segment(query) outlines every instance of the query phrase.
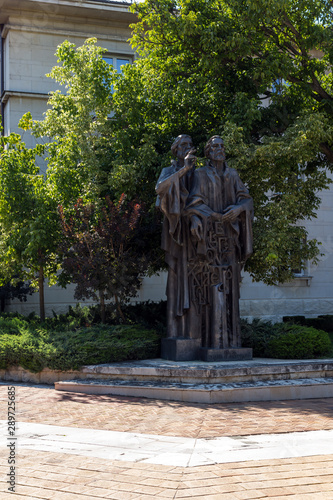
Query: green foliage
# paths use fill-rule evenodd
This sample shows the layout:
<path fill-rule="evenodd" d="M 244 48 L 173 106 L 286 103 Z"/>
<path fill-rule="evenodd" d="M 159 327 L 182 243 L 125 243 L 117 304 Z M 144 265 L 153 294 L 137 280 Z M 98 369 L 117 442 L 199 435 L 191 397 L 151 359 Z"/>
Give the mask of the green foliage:
<path fill-rule="evenodd" d="M 319 249 L 317 240 L 308 240 L 304 222 L 315 216 L 320 203 L 319 191 L 328 187 L 327 169 L 332 169 L 333 161 L 332 91 L 333 83 L 330 64 L 332 60 L 331 2 L 307 0 L 301 1 L 259 0 L 216 0 L 209 2 L 202 0 L 147 0 L 133 5 L 132 10 L 138 13 L 139 21 L 133 27 L 132 43 L 141 55 L 134 65 L 125 69 L 123 75 L 116 84 L 113 98 L 114 120 L 110 125 L 114 140 L 110 146 L 114 152 L 112 183 L 116 186 L 123 179 L 130 179 L 131 190 L 138 184 L 152 206 L 154 194 L 153 188 L 162 167 L 169 164 L 171 139 L 181 132 L 191 134 L 199 154 L 203 156 L 203 145 L 209 136 L 219 133 L 224 137 L 230 165 L 235 167 L 249 187 L 255 203 L 255 218 L 254 230 L 255 254 L 246 265 L 254 280 L 273 285 L 293 278 L 293 269 L 302 267 L 307 260 L 317 261 Z"/>
<path fill-rule="evenodd" d="M 151 328 L 155 330 L 162 335 L 166 335 L 166 327 L 167 321 L 166 317 L 167 305 L 166 301 L 155 302 L 148 301 L 135 304 L 130 304 L 126 305 L 123 309 L 124 314 L 127 320 L 128 321 L 141 324 L 147 328 Z"/>
<path fill-rule="evenodd" d="M 126 304 L 122 305 L 122 317 L 114 303 L 107 303 L 105 310 L 106 315 L 105 320 L 108 325 L 139 325 L 147 329 L 152 329 L 158 332 L 162 336 L 166 334 L 166 301 L 153 302 L 149 301 L 132 304 Z M 56 315 L 52 318 L 46 318 L 45 321 L 49 328 L 60 330 L 67 328 L 71 330 L 84 326 L 89 326 L 97 324 L 101 322 L 101 311 L 99 306 L 86 306 L 82 307 L 79 303 L 74 307 L 69 306 L 69 312 L 65 314 Z"/>
<path fill-rule="evenodd" d="M 72 205 L 75 200 L 81 198 L 86 202 L 95 200 L 105 188 L 107 181 L 107 174 L 104 170 L 107 166 L 108 156 L 105 141 L 105 131 L 107 127 L 108 116 L 112 109 L 112 84 L 117 77 L 114 68 L 102 59 L 102 55 L 106 50 L 96 46 L 96 39 L 88 39 L 83 46 L 78 48 L 67 40 L 59 46 L 56 53 L 59 65 L 54 67 L 48 75 L 67 90 L 63 93 L 59 90 L 52 92 L 48 104 L 49 108 L 46 113 L 44 121 L 33 121 L 30 113 L 25 115 L 21 121 L 21 126 L 26 129 L 31 129 L 36 137 L 42 137 L 47 140 L 46 149 L 48 165 L 47 176 L 53 197 L 65 208 Z"/>
<path fill-rule="evenodd" d="M 242 347 L 248 347 L 253 349 L 253 353 L 254 357 L 270 357 L 269 352 L 269 347 L 270 341 L 274 338 L 279 336 L 280 332 L 280 324 L 273 324 L 270 322 L 266 322 L 256 318 L 250 324 L 247 320 L 241 319 L 241 331 Z"/>
<path fill-rule="evenodd" d="M 4 369 L 17 364 L 33 372 L 38 372 L 45 368 L 64 370 L 79 369 L 82 365 L 115 362 L 128 360 L 153 358 L 159 356 L 159 337 L 154 330 L 148 330 L 139 325 L 98 325 L 87 327 L 81 327 L 75 330 L 69 330 L 69 324 L 58 324 L 58 328 L 51 327 L 46 323 L 36 323 L 36 319 L 29 322 L 28 320 L 7 315 L 0 325 L 1 330 L 0 337 L 0 368 Z"/>
<path fill-rule="evenodd" d="M 298 359 L 316 358 L 329 355 L 332 349 L 332 345 L 328 333 L 321 330 L 317 330 L 312 327 L 305 327 L 298 325 L 289 325 L 285 332 L 284 332 L 278 337 L 271 340 L 269 344 L 269 348 L 270 356 L 275 358 Z"/>
<path fill-rule="evenodd" d="M 242 347 L 253 347 L 253 353 L 255 357 L 279 358 L 292 359 L 308 359 L 326 356 L 333 356 L 333 345 L 327 332 L 311 327 L 288 323 L 281 323 L 273 324 L 270 322 L 264 322 L 258 319 L 254 319 L 252 323 L 242 320 Z"/>
<path fill-rule="evenodd" d="M 137 225 L 142 208 L 139 204 L 127 203 L 123 194 L 116 205 L 107 197 L 103 206 L 99 208 L 95 205 L 84 206 L 82 200 L 78 200 L 73 214 L 67 221 L 60 206 L 60 212 L 63 234 L 62 242 L 59 247 L 62 255 L 62 271 L 59 279 L 60 283 L 72 282 L 76 284 L 74 296 L 78 300 L 88 298 L 99 299 L 101 307 L 102 321 L 105 322 L 105 300 L 114 299 L 121 315 L 120 303 L 124 303 L 136 295 L 149 263 L 146 255 L 138 251 L 138 234 Z"/>
<path fill-rule="evenodd" d="M 8 137 L 2 138 L 5 148 L 1 151 L 0 186 L 0 216 L 2 245 L 1 274 L 1 282 L 11 278 L 13 274 L 12 270 L 17 271 L 21 279 L 28 278 L 34 280 L 36 272 L 42 263 L 47 276 L 54 277 L 57 267 L 54 252 L 56 247 L 60 226 L 57 215 L 57 208 L 49 193 L 47 184 L 43 175 L 36 164 L 36 156 L 40 156 L 43 152 L 43 147 L 38 145 L 32 149 L 27 148 L 18 135 L 12 134 Z"/>
<path fill-rule="evenodd" d="M 130 7 L 138 14 L 138 21 L 133 27 L 132 45 L 141 55 L 133 65 L 126 65 L 121 76 L 102 60 L 104 49 L 97 47 L 95 39 L 89 39 L 79 48 L 66 41 L 57 50 L 59 64 L 49 75 L 67 89 L 52 93 L 44 122 L 33 122 L 30 115 L 24 118 L 22 126 L 32 129 L 37 137 L 48 137 L 53 140 L 47 146 L 49 183 L 53 198 L 64 207 L 66 214 L 75 199 L 82 198 L 85 205 L 108 193 L 114 201 L 125 191 L 132 201 L 140 192 L 140 198 L 153 215 L 155 200 L 154 187 L 162 168 L 170 164 L 170 145 L 179 132 L 191 135 L 198 152 L 198 165 L 203 164 L 203 144 L 213 134 L 223 134 L 230 165 L 236 168 L 249 187 L 255 203 L 254 254 L 246 265 L 254 280 L 274 284 L 293 279 L 293 268 L 301 269 L 307 260 L 317 261 L 320 251 L 318 242 L 307 238 L 306 221 L 315 217 L 320 203 L 319 192 L 329 186 L 328 170 L 333 168 L 333 79 L 331 67 L 333 61 L 331 20 L 332 4 L 330 0 L 178 0 L 145 0 Z M 155 269 L 163 264 L 157 242 L 160 231 L 155 231 L 147 241 Z"/>
<path fill-rule="evenodd" d="M 66 327 L 70 330 L 74 330 L 80 327 L 85 326 L 90 326 L 93 324 L 100 322 L 100 316 L 97 320 L 96 315 L 96 307 L 92 306 L 81 306 L 78 302 L 74 307 L 69 305 L 69 310 L 67 314 L 63 314 L 57 315 L 53 312 L 53 318 L 46 318 L 46 324 L 47 324 L 54 329 L 59 329 L 64 330 Z"/>
<path fill-rule="evenodd" d="M 9 282 L 15 286 L 19 281 L 30 280 L 34 286 L 39 286 L 41 295 L 44 276 L 48 278 L 51 284 L 55 281 L 58 265 L 56 250 L 60 233 L 60 225 L 57 214 L 57 207 L 50 194 L 49 187 L 45 178 L 36 164 L 36 157 L 41 156 L 44 150 L 43 146 L 39 145 L 32 149 L 27 148 L 18 135 L 12 134 L 8 137 L 1 138 L 3 148 L 0 155 L 0 251 L 1 255 L 0 272 L 0 285 L 4 285 Z M 41 306 L 41 316 L 44 313 Z"/>
<path fill-rule="evenodd" d="M 315 318 L 307 318 L 304 316 L 287 316 L 283 318 L 284 323 L 285 322 L 302 325 L 316 328 L 317 329 L 323 330 L 329 333 L 333 332 L 333 315 L 320 315 Z"/>
<path fill-rule="evenodd" d="M 12 315 L 6 316 L 8 315 L 1 315 L 0 318 L 0 330 L 1 332 L 5 332 L 7 334 L 14 334 L 16 335 L 24 331 L 28 331 L 29 327 L 29 325 L 26 320 L 21 317 L 13 317 Z"/>
<path fill-rule="evenodd" d="M 97 47 L 97 39 L 88 39 L 81 48 L 67 41 L 61 44 L 57 49 L 58 65 L 54 67 L 48 76 L 54 79 L 64 89 L 52 93 L 48 103 L 49 108 L 45 114 L 45 120 L 35 122 L 29 112 L 21 119 L 20 126 L 25 130 L 31 130 L 37 139 L 42 138 L 46 141 L 45 152 L 47 161 L 46 184 L 53 201 L 57 205 L 61 205 L 64 217 L 67 221 L 78 216 L 72 206 L 79 198 L 81 207 L 88 211 L 94 206 L 94 212 L 103 211 L 102 207 L 107 196 L 112 200 L 118 200 L 124 191 L 130 201 L 147 197 L 148 190 L 146 178 L 141 182 L 137 182 L 140 176 L 139 167 L 141 163 L 145 164 L 150 154 L 150 149 L 146 144 L 143 153 L 136 155 L 138 176 L 134 176 L 117 163 L 118 151 L 114 146 L 117 142 L 117 136 L 112 132 L 113 90 L 120 77 L 112 66 L 103 60 L 103 54 L 107 50 Z M 132 264 L 137 263 L 137 271 L 132 273 L 137 275 L 142 273 L 142 261 L 149 261 L 152 270 L 160 266 L 159 233 L 160 224 L 154 213 L 147 213 L 141 207 L 141 216 L 138 222 L 134 240 L 131 240 L 132 256 L 136 253 Z M 117 271 L 122 274 L 119 284 L 126 288 L 126 271 L 120 269 L 120 258 L 118 258 L 118 267 L 113 266 L 115 259 L 111 257 L 108 263 L 114 275 Z M 126 213 L 123 209 L 117 220 L 119 225 L 123 227 L 126 221 Z M 95 221 L 89 231 L 85 233 L 85 238 L 90 237 L 92 243 L 92 233 Z M 116 230 L 113 239 L 117 239 L 119 231 Z M 116 286 L 114 278 L 112 278 L 112 287 Z M 84 294 L 78 292 L 78 297 L 83 298 Z M 155 255 L 150 258 L 152 249 Z M 61 280 L 65 282 L 63 272 Z M 128 291 L 130 297 L 134 291 Z M 61 264 L 66 268 L 66 263 Z M 125 240 L 127 236 L 123 234 Z"/>

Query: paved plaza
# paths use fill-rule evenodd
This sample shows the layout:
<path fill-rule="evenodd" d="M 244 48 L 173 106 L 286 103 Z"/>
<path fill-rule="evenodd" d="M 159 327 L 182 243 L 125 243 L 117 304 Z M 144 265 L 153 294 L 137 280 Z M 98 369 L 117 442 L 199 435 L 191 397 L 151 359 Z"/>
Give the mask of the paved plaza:
<path fill-rule="evenodd" d="M 0 385 L 1 409 L 1 472 L 0 499 L 52 499 L 59 500 L 121 499 L 184 498 L 231 500 L 264 498 L 285 499 L 333 499 L 333 398 L 246 403 L 210 404 L 188 403 L 119 396 L 91 395 L 56 391 L 50 386 L 17 384 L 8 382 Z M 16 411 L 16 479 L 15 493 L 8 492 L 7 478 L 9 453 L 6 417 L 9 385 L 15 386 Z"/>

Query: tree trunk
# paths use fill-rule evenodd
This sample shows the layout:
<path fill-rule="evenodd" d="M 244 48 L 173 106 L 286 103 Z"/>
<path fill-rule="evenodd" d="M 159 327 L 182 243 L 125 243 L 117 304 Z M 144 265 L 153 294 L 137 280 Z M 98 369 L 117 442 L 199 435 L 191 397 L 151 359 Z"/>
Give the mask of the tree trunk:
<path fill-rule="evenodd" d="M 329 162 L 333 163 L 333 149 L 329 147 L 330 146 L 326 143 L 320 143 L 319 145 L 321 152 L 325 154 Z"/>
<path fill-rule="evenodd" d="M 40 313 L 40 317 L 41 321 L 45 321 L 45 313 L 44 294 L 44 277 L 43 266 L 41 265 L 39 269 L 38 288 L 39 286 L 39 299 Z"/>
<path fill-rule="evenodd" d="M 100 301 L 101 319 L 102 323 L 105 324 L 106 322 L 106 318 L 105 301 L 104 294 L 103 290 L 100 290 L 99 293 Z"/>
<path fill-rule="evenodd" d="M 119 301 L 117 295 L 114 295 L 116 306 L 118 312 L 124 323 L 126 321 L 125 318 L 125 317 L 121 309 Z"/>

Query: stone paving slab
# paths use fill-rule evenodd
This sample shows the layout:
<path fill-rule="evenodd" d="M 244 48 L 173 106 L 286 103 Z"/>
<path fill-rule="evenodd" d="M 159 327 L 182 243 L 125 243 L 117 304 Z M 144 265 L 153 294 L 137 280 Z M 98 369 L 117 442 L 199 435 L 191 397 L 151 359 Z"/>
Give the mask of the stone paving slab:
<path fill-rule="evenodd" d="M 177 361 L 167 360 L 159 358 L 153 359 L 139 360 L 100 364 L 98 365 L 86 365 L 85 371 L 102 368 L 110 370 L 116 370 L 132 368 L 146 368 L 175 370 L 180 369 L 200 370 L 204 371 L 211 370 L 223 370 L 221 369 L 231 370 L 255 367 L 280 366 L 288 365 L 289 366 L 295 366 L 323 364 L 333 364 L 333 358 L 317 359 L 302 359 L 298 360 L 288 359 L 266 358 L 254 358 L 250 360 L 224 361 L 209 362 L 199 361 Z"/>
<path fill-rule="evenodd" d="M 274 401 L 226 404 L 200 404 L 117 396 L 70 393 L 56 391 L 49 386 L 33 386 L 21 384 L 14 384 L 16 388 L 17 408 L 17 421 L 96 429 L 197 438 L 203 438 L 274 433 L 279 433 L 333 429 L 333 398 L 306 400 Z M 0 384 L 0 405 L 7 405 L 7 384 Z"/>
<path fill-rule="evenodd" d="M 254 499 L 295 500 L 313 499 L 318 500 L 333 499 L 332 485 L 333 477 L 333 455 L 322 455 L 284 459 L 264 460 L 183 468 L 183 467 L 116 461 L 51 452 L 45 452 L 33 450 L 20 450 L 19 455 L 20 473 L 17 479 L 16 493 L 6 493 L 6 484 L 3 478 L 0 484 L 0 498 L 11 500 L 39 500 L 43 499 L 62 500 L 91 500 L 95 499 L 142 500 L 157 498 L 171 499 L 246 500 Z M 0 448 L 0 463 L 4 465 L 7 454 L 5 449 Z M 0 469 L 3 477 L 7 467 L 1 465 Z"/>
<path fill-rule="evenodd" d="M 88 379 L 63 381 L 54 385 L 65 387 L 72 384 L 78 387 L 83 384 L 90 385 L 90 386 L 97 385 L 97 386 L 108 385 L 128 386 L 156 388 L 161 387 L 179 389 L 177 388 L 183 389 L 210 390 L 214 391 L 234 389 L 249 389 L 255 387 L 271 387 L 284 385 L 288 386 L 317 385 L 317 386 L 323 384 L 328 385 L 333 384 L 333 378 L 327 378 L 309 378 L 301 379 L 281 380 L 277 379 L 264 381 L 261 380 L 244 382 L 216 383 L 187 383 L 160 381 L 130 381 L 121 379 L 115 380 L 100 380 Z"/>
<path fill-rule="evenodd" d="M 229 463 L 185 467 L 105 459 L 74 454 L 21 449 L 18 442 L 17 454 L 18 466 L 17 487 L 15 493 L 7 493 L 6 475 L 8 471 L 8 449 L 0 438 L 0 499 L 23 500 L 52 499 L 56 500 L 133 499 L 171 498 L 221 500 L 246 500 L 264 498 L 278 500 L 314 500 L 333 499 L 333 450 L 324 455 L 244 461 Z M 10 383 L 16 388 L 17 416 L 18 423 L 39 423 L 52 426 L 79 427 L 85 429 L 200 439 L 216 438 L 246 436 L 250 442 L 255 435 L 289 433 L 333 429 L 333 399 L 300 400 L 208 405 L 142 399 L 138 398 L 103 396 L 58 392 L 48 386 L 31 386 Z M 7 408 L 7 383 L 0 386 L 0 397 L 1 419 Z"/>
<path fill-rule="evenodd" d="M 57 452 L 104 459 L 165 465 L 174 465 L 184 467 L 223 463 L 282 458 L 287 458 L 327 454 L 333 451 L 333 430 L 327 431 L 292 432 L 287 434 L 270 434 L 251 436 L 220 437 L 212 439 L 200 439 L 98 430 L 94 429 L 87 429 L 31 423 L 19 422 L 16 434 L 20 449 Z M 6 435 L 7 421 L 0 421 L 0 433 Z"/>

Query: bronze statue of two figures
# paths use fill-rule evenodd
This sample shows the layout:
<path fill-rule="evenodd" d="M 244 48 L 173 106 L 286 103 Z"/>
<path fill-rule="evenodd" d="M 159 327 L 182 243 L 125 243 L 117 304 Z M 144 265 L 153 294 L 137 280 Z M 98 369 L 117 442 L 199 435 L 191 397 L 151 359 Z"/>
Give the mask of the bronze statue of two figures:
<path fill-rule="evenodd" d="M 205 145 L 206 166 L 195 169 L 196 159 L 191 138 L 186 135 L 179 135 L 170 149 L 175 157 L 170 167 L 163 169 L 156 186 L 157 204 L 164 215 L 162 235 L 162 247 L 165 251 L 168 268 L 167 297 L 167 338 L 162 340 L 162 358 L 176 361 L 197 360 L 210 361 L 252 359 L 252 349 L 241 348 L 241 339 L 239 309 L 239 291 L 241 270 L 246 260 L 252 254 L 252 231 L 253 203 L 248 191 L 233 168 L 229 168 L 225 160 L 225 153 L 223 141 L 219 136 L 213 136 Z"/>

